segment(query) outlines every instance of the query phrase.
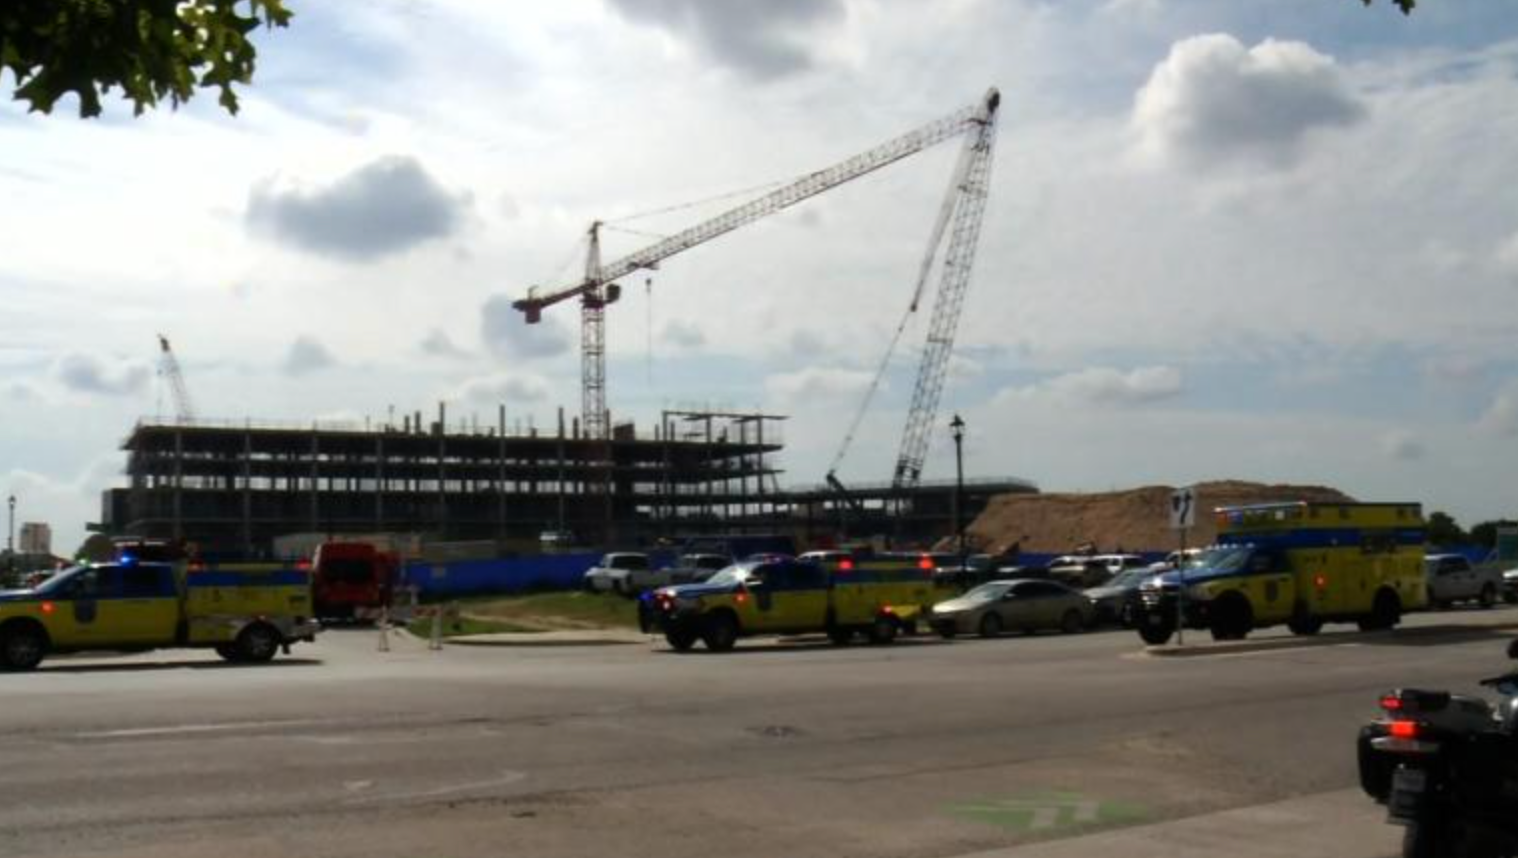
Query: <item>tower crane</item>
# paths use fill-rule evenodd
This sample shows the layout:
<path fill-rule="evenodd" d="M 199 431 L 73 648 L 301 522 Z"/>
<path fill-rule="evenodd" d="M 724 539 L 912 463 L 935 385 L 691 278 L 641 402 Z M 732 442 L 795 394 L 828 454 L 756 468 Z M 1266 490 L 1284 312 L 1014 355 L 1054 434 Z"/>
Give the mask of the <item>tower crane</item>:
<path fill-rule="evenodd" d="M 194 410 L 179 364 L 173 352 L 169 341 L 166 336 L 159 334 L 158 338 L 160 346 L 159 375 L 166 380 L 171 390 L 178 422 L 185 423 L 191 422 L 195 419 Z"/>
<path fill-rule="evenodd" d="M 578 281 L 542 293 L 536 286 L 513 304 L 529 324 L 540 322 L 543 309 L 573 298 L 581 299 L 582 421 L 587 438 L 605 439 L 609 434 L 605 386 L 605 308 L 620 298 L 621 288 L 617 280 L 639 270 L 653 270 L 665 259 L 951 139 L 962 136 L 966 139 L 946 198 L 933 227 L 928 252 L 920 271 L 910 311 L 915 311 L 946 235 L 948 239 L 939 288 L 893 480 L 898 487 L 914 485 L 919 477 L 969 277 L 986 200 L 1000 95 L 994 87 L 979 101 L 829 167 L 805 175 L 788 184 L 609 263 L 601 262 L 600 221 L 590 224 L 584 274 Z"/>

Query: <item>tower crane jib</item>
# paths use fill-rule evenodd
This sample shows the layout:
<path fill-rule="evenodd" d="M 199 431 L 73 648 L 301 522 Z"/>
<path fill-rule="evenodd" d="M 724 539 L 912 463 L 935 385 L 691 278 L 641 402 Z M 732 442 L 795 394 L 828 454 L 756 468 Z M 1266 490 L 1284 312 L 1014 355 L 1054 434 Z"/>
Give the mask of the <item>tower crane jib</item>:
<path fill-rule="evenodd" d="M 615 280 L 641 269 L 652 269 L 667 258 L 965 133 L 986 141 L 989 158 L 989 142 L 1000 100 L 999 92 L 992 87 L 981 101 L 906 133 L 827 168 L 806 175 L 782 187 L 602 266 L 600 259 L 599 222 L 590 228 L 590 246 L 584 278 L 579 281 L 542 293 L 535 287 L 513 304 L 529 324 L 540 321 L 543 309 L 573 298 L 580 298 L 582 314 L 582 421 L 587 438 L 607 438 L 609 431 L 605 394 L 604 308 L 621 296 Z M 946 265 L 957 246 L 951 239 Z M 965 226 L 956 216 L 955 229 Z M 978 234 L 978 219 L 972 231 Z M 973 256 L 973 236 L 969 250 Z"/>

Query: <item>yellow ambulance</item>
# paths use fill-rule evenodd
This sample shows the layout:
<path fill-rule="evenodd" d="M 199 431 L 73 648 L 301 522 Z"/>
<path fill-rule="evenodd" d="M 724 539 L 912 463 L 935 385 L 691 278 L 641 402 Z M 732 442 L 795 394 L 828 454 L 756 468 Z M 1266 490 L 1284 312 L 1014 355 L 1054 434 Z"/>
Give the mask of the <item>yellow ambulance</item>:
<path fill-rule="evenodd" d="M 1187 560 L 1180 569 L 1151 578 L 1140 590 L 1143 606 L 1137 627 L 1142 640 L 1151 645 L 1165 644 L 1182 621 L 1186 628 L 1209 630 L 1217 640 L 1241 639 L 1254 629 L 1283 624 L 1299 635 L 1315 635 L 1326 622 L 1356 622 L 1362 630 L 1390 629 L 1399 623 L 1403 612 L 1424 607 L 1427 599 L 1423 565 L 1426 528 L 1419 503 L 1342 503 L 1300 502 L 1218 508 L 1218 544 Z"/>

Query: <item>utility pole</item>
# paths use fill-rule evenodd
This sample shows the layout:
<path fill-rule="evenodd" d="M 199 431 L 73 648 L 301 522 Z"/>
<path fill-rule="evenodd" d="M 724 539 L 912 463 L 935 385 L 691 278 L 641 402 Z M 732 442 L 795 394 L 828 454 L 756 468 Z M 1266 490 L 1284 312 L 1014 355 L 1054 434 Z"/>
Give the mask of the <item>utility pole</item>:
<path fill-rule="evenodd" d="M 963 471 L 963 439 L 966 425 L 959 414 L 955 413 L 950 424 L 951 433 L 955 444 L 956 460 L 956 483 L 952 507 L 952 516 L 956 536 L 960 571 L 963 576 L 967 562 L 965 534 L 962 519 Z"/>
<path fill-rule="evenodd" d="M 15 572 L 15 546 L 14 542 L 15 528 L 15 511 L 17 500 L 12 493 L 8 498 L 9 522 L 7 544 L 7 567 L 8 577 L 13 577 Z"/>

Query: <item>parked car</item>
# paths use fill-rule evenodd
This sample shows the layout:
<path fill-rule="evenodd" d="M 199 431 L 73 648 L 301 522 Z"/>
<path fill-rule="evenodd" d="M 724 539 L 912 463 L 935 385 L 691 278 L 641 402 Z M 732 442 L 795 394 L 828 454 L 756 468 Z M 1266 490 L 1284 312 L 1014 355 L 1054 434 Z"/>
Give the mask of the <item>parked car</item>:
<path fill-rule="evenodd" d="M 615 552 L 604 555 L 597 564 L 586 571 L 582 578 L 582 589 L 593 592 L 617 592 L 626 595 L 633 595 L 628 578 L 635 571 L 646 572 L 651 564 L 646 554 L 631 552 Z"/>
<path fill-rule="evenodd" d="M 694 553 L 679 556 L 671 565 L 655 570 L 630 570 L 625 581 L 631 594 L 638 594 L 663 587 L 704 582 L 717 572 L 733 563 L 733 558 L 722 554 Z"/>
<path fill-rule="evenodd" d="M 1496 568 L 1479 568 L 1474 566 L 1467 557 L 1455 554 L 1432 554 L 1425 557 L 1425 569 L 1429 604 L 1433 607 L 1446 607 L 1456 601 L 1476 601 L 1484 607 L 1493 607 L 1501 593 L 1504 585 L 1502 575 Z"/>
<path fill-rule="evenodd" d="M 1093 614 L 1092 604 L 1083 594 L 1055 581 L 1027 579 L 986 582 L 960 597 L 935 604 L 929 613 L 929 625 L 942 637 L 951 638 L 959 634 L 975 633 L 985 637 L 995 637 L 1009 630 L 1035 631 L 1041 629 L 1056 629 L 1069 633 L 1079 632 L 1090 624 Z"/>
<path fill-rule="evenodd" d="M 1083 594 L 1093 602 L 1095 623 L 1117 623 L 1126 628 L 1132 627 L 1142 605 L 1140 594 L 1140 586 L 1156 574 L 1148 566 L 1140 568 L 1130 568 L 1119 573 L 1102 586 L 1086 589 Z"/>
<path fill-rule="evenodd" d="M 1181 550 L 1170 551 L 1163 560 L 1148 565 L 1148 569 L 1157 573 L 1168 571 L 1178 568 L 1183 561 L 1189 562 L 1196 559 L 1203 551 L 1203 547 L 1194 547 Z"/>
<path fill-rule="evenodd" d="M 1106 559 L 1093 555 L 1069 555 L 1054 558 L 1048 565 L 1050 577 L 1058 581 L 1080 589 L 1104 585 L 1112 576 L 1113 571 Z"/>
<path fill-rule="evenodd" d="M 1510 604 L 1518 604 L 1518 568 L 1508 570 L 1503 573 L 1503 594 L 1504 600 Z"/>

